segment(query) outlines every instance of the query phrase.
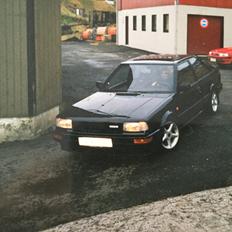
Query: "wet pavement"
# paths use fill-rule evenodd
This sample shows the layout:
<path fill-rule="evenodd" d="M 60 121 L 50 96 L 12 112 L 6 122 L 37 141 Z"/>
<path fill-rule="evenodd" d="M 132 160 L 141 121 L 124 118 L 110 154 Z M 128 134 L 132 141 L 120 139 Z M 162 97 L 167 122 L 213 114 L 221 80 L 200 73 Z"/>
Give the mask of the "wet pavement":
<path fill-rule="evenodd" d="M 232 185 L 232 129 L 231 125 L 232 113 L 232 70 L 225 69 L 221 71 L 224 87 L 221 97 L 221 103 L 220 112 L 213 117 L 205 115 L 197 119 L 194 123 L 183 130 L 181 141 L 177 150 L 172 153 L 128 151 L 121 150 L 114 152 L 107 150 L 88 150 L 73 154 L 61 151 L 59 145 L 51 139 L 49 134 L 31 141 L 0 144 L 0 232 L 17 231 L 36 231 L 48 228 L 63 223 L 92 215 L 152 202 L 171 197 L 208 189 L 223 187 Z M 103 44 L 96 46 L 78 42 L 63 43 L 63 102 L 62 109 L 96 91 L 95 80 L 103 80 L 119 62 L 144 53 L 140 51 L 116 46 L 112 44 Z"/>

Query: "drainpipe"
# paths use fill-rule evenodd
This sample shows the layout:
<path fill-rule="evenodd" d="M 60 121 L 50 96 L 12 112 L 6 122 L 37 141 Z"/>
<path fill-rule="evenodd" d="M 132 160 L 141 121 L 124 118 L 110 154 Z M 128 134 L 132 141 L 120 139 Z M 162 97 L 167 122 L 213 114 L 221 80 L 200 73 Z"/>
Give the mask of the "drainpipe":
<path fill-rule="evenodd" d="M 116 26 L 117 30 L 116 39 L 116 44 L 119 45 L 119 38 L 120 34 L 119 29 L 119 11 L 123 10 L 122 9 L 122 0 L 116 0 L 116 5 L 115 3 L 116 11 Z"/>
<path fill-rule="evenodd" d="M 119 2 L 116 0 L 115 4 L 116 10 L 116 43 L 118 46 L 118 42 L 120 41 L 118 41 L 119 33 L 119 15 L 118 17 L 119 11 L 118 13 L 119 9 Z"/>
<path fill-rule="evenodd" d="M 175 46 L 174 44 L 175 55 L 179 55 L 177 54 L 178 50 L 178 12 L 179 0 L 175 0 L 175 36 L 174 34 L 175 38 Z"/>

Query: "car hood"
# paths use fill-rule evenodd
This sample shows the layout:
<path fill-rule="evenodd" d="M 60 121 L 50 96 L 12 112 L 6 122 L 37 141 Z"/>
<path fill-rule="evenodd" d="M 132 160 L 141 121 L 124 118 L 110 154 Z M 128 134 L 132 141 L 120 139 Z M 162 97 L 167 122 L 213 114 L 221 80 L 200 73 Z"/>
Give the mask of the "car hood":
<path fill-rule="evenodd" d="M 212 50 L 211 52 L 220 53 L 232 53 L 232 47 L 228 48 L 220 48 Z"/>
<path fill-rule="evenodd" d="M 95 115 L 111 117 L 125 117 L 137 119 L 143 119 L 147 118 L 152 114 L 159 110 L 165 103 L 165 105 L 172 99 L 173 95 L 169 93 L 155 94 L 143 94 L 133 95 L 111 93 L 101 92 L 97 92 L 92 95 L 80 101 L 73 105 L 74 108 L 82 112 L 81 115 L 76 112 L 76 116 L 87 117 L 91 117 Z"/>

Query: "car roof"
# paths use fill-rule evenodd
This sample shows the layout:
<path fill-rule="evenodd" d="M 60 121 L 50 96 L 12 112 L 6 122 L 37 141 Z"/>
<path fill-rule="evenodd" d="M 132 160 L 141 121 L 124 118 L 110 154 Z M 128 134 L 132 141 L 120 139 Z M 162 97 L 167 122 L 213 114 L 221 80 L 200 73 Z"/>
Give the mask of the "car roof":
<path fill-rule="evenodd" d="M 147 54 L 149 55 L 144 55 L 136 57 L 132 59 L 122 63 L 123 64 L 174 64 L 178 63 L 183 60 L 188 59 L 192 57 L 196 57 L 197 56 L 189 55 L 182 55 L 164 54 Z"/>

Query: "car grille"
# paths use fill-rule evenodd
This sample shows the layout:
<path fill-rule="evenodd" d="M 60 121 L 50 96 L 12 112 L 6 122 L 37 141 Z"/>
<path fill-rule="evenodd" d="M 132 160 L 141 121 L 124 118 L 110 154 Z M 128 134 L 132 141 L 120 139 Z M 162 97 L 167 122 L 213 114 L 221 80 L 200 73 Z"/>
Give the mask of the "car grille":
<path fill-rule="evenodd" d="M 211 56 L 219 56 L 219 53 L 215 52 L 211 52 Z"/>
<path fill-rule="evenodd" d="M 122 132 L 122 124 L 107 123 L 99 122 L 89 123 L 91 122 L 73 122 L 73 130 L 76 132 L 86 134 L 121 134 Z M 113 126 L 113 128 L 109 127 L 112 126 Z M 118 128 L 116 127 L 114 126 L 118 126 Z"/>

